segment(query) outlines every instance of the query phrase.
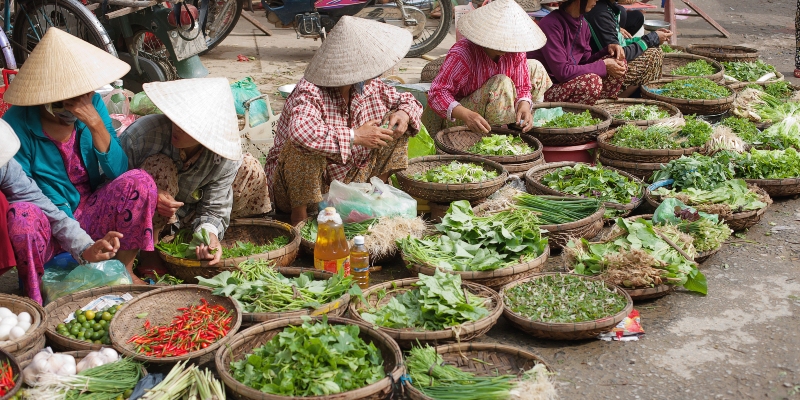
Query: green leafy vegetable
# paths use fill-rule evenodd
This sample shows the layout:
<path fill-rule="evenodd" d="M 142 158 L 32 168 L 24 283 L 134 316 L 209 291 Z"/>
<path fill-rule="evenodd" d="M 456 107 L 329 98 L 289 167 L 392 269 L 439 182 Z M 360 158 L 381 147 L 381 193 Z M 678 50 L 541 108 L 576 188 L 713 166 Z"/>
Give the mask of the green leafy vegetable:
<path fill-rule="evenodd" d="M 691 62 L 684 65 L 673 69 L 670 73 L 671 75 L 684 76 L 705 76 L 712 75 L 717 72 L 713 65 L 702 59 Z"/>
<path fill-rule="evenodd" d="M 517 285 L 505 292 L 504 303 L 513 311 L 531 320 L 552 323 L 574 323 L 592 321 L 612 316 L 622 311 L 627 304 L 626 298 L 615 289 L 608 287 L 604 282 L 568 275 L 546 275 Z"/>
<path fill-rule="evenodd" d="M 668 44 L 666 43 L 660 45 L 661 50 L 665 53 L 682 53 L 682 51 L 674 49 Z"/>
<path fill-rule="evenodd" d="M 580 113 L 565 112 L 561 115 L 554 118 L 546 122 L 542 127 L 551 128 L 568 128 L 588 126 L 599 124 L 601 120 L 597 118 L 593 118 L 589 110 L 586 110 Z"/>
<path fill-rule="evenodd" d="M 612 202 L 620 204 L 628 204 L 641 198 L 642 190 L 641 184 L 612 170 L 601 167 L 594 167 L 583 164 L 578 164 L 574 166 L 561 167 L 543 177 L 540 182 L 555 190 L 572 195 L 595 198 L 604 202 Z M 618 210 L 608 209 L 605 214 L 612 216 Z"/>
<path fill-rule="evenodd" d="M 260 254 L 267 253 L 271 251 L 279 249 L 289 244 L 289 238 L 286 236 L 280 236 L 275 238 L 269 243 L 262 245 L 256 245 L 250 242 L 237 241 L 231 248 L 223 248 L 222 254 L 222 258 L 230 258 L 248 256 L 256 254 Z"/>
<path fill-rule="evenodd" d="M 689 147 L 686 138 L 679 137 L 675 127 L 659 124 L 643 129 L 635 125 L 624 125 L 618 128 L 611 138 L 610 143 L 616 146 L 629 148 L 648 149 L 673 149 Z"/>
<path fill-rule="evenodd" d="M 787 99 L 793 96 L 794 90 L 791 85 L 788 81 L 776 81 L 778 82 L 769 83 L 765 85 L 764 90 L 767 93 L 780 99 Z"/>
<path fill-rule="evenodd" d="M 359 337 L 360 331 L 358 325 L 330 325 L 326 320 L 314 322 L 309 319 L 299 326 L 289 326 L 269 340 L 265 345 L 256 348 L 241 360 L 230 363 L 231 373 L 236 380 L 250 387 L 263 392 L 286 396 L 323 396 L 355 390 L 378 381 L 385 376 L 381 351 L 372 343 L 367 343 Z"/>
<path fill-rule="evenodd" d="M 697 251 L 710 251 L 718 248 L 731 236 L 731 229 L 722 221 L 713 221 L 707 218 L 701 218 L 696 221 L 682 223 L 677 225 L 681 231 L 688 234 L 694 239 L 693 244 Z"/>
<path fill-rule="evenodd" d="M 635 104 L 636 105 L 629 106 L 621 112 L 615 115 L 613 118 L 627 120 L 652 120 L 668 118 L 670 116 L 669 112 L 655 105 Z"/>
<path fill-rule="evenodd" d="M 156 280 L 155 285 L 179 285 L 185 281 L 169 274 L 159 275 L 154 272 Z"/>
<path fill-rule="evenodd" d="M 795 178 L 800 177 L 800 156 L 794 148 L 789 148 L 785 150 L 762 150 L 752 149 L 735 160 L 736 177 L 747 179 L 776 179 Z"/>
<path fill-rule="evenodd" d="M 652 92 L 667 97 L 682 99 L 691 99 L 689 100 L 701 99 L 708 100 L 717 99 L 729 96 L 732 92 L 727 87 L 720 85 L 706 78 L 691 78 L 678 80 L 665 84 L 659 89 L 648 89 Z"/>
<path fill-rule="evenodd" d="M 680 191 L 663 187 L 659 188 L 652 192 L 653 195 L 659 197 L 670 197 L 677 198 L 686 204 L 694 207 L 700 210 L 715 214 L 726 214 L 745 211 L 757 210 L 766 207 L 767 203 L 763 202 L 755 191 L 749 189 L 745 181 L 740 179 L 733 179 L 721 183 L 717 186 L 709 190 L 700 189 L 692 187 L 687 187 Z"/>
<path fill-rule="evenodd" d="M 460 275 L 447 273 L 436 269 L 434 276 L 419 275 L 419 281 L 414 284 L 415 288 L 392 297 L 389 302 L 376 309 L 371 309 L 360 314 L 365 321 L 378 326 L 401 329 L 406 328 L 433 331 L 446 329 L 466 323 L 479 320 L 489 315 L 489 311 L 484 306 L 488 299 L 471 294 L 467 300 L 462 284 Z"/>
<path fill-rule="evenodd" d="M 754 82 L 766 74 L 777 72 L 775 68 L 761 60 L 758 60 L 754 62 L 722 62 L 725 71 L 725 75 L 741 82 Z"/>
<path fill-rule="evenodd" d="M 566 197 L 544 196 L 536 196 L 522 192 L 514 197 L 517 207 L 525 208 L 539 213 L 538 218 L 545 224 L 563 224 L 580 220 L 594 214 L 600 208 L 601 204 L 597 199 L 586 199 Z"/>
<path fill-rule="evenodd" d="M 698 147 L 702 146 L 710 140 L 713 132 L 713 129 L 710 124 L 694 115 L 684 116 L 685 124 L 680 133 L 680 135 L 686 138 L 686 145 L 689 147 Z"/>
<path fill-rule="evenodd" d="M 687 188 L 693 188 L 705 190 L 709 190 L 716 187 L 721 183 L 734 178 L 734 170 L 729 158 L 723 155 L 712 157 L 706 156 L 698 153 L 694 153 L 690 156 L 683 156 L 679 159 L 673 160 L 654 173 L 652 180 L 655 182 L 660 180 L 673 179 L 672 187 L 677 190 L 681 191 Z"/>
<path fill-rule="evenodd" d="M 178 232 L 171 242 L 161 242 L 155 246 L 156 248 L 174 257 L 188 259 L 196 259 L 196 247 L 201 244 L 208 246 L 210 245 L 210 239 L 209 234 L 203 227 L 200 231 L 192 233 L 190 229 L 185 229 Z M 276 237 L 272 242 L 262 245 L 258 245 L 248 242 L 237 241 L 231 248 L 222 248 L 222 259 L 231 258 L 266 253 L 288 245 L 289 241 L 288 237 L 284 236 Z"/>
<path fill-rule="evenodd" d="M 520 155 L 533 153 L 534 150 L 518 136 L 510 135 L 500 135 L 494 134 L 482 138 L 467 150 L 467 152 L 476 154 L 501 156 L 502 155 Z"/>
<path fill-rule="evenodd" d="M 748 143 L 753 143 L 759 141 L 760 132 L 755 124 L 751 121 L 745 118 L 735 117 L 732 116 L 724 119 L 721 124 L 728 127 L 743 140 Z"/>
<path fill-rule="evenodd" d="M 462 163 L 454 160 L 453 162 L 432 168 L 423 173 L 418 173 L 413 176 L 413 180 L 428 182 L 454 184 L 459 183 L 475 183 L 497 178 L 497 172 L 493 170 L 487 170 L 478 164 L 470 163 Z"/>

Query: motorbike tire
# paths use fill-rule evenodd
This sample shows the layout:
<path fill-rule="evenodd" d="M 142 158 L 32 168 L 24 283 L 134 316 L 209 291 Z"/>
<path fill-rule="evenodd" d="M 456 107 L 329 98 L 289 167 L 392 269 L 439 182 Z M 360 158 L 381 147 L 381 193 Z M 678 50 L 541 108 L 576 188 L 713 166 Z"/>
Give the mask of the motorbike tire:
<path fill-rule="evenodd" d="M 454 10 L 452 0 L 439 0 L 439 4 L 441 5 L 442 13 L 441 17 L 439 19 L 440 23 L 434 34 L 419 43 L 413 43 L 409 51 L 406 56 L 410 58 L 419 57 L 431 51 L 439 45 L 449 33 L 452 22 L 454 19 Z"/>
<path fill-rule="evenodd" d="M 227 0 L 234 2 L 235 10 L 231 21 L 222 28 L 219 33 L 213 38 L 207 36 L 207 49 L 198 55 L 204 55 L 217 46 L 230 34 L 237 24 L 243 10 L 244 0 Z M 211 24 L 207 24 L 207 31 L 209 26 Z M 216 0 L 210 0 L 211 3 Z M 211 10 L 209 10 L 210 15 Z"/>

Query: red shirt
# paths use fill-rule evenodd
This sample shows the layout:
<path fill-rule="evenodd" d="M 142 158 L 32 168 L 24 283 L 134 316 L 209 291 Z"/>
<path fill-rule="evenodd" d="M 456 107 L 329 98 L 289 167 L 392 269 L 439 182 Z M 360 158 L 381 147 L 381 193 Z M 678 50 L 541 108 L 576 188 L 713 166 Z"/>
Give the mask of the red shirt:
<path fill-rule="evenodd" d="M 432 83 L 428 95 L 428 105 L 438 114 L 444 118 L 450 119 L 450 112 L 458 105 L 458 101 L 468 96 L 480 88 L 493 76 L 503 74 L 509 77 L 515 84 L 517 95 L 516 101 L 526 100 L 531 103 L 531 91 L 530 74 L 525 53 L 507 53 L 501 56 L 497 62 L 493 61 L 480 47 L 466 39 L 462 39 L 455 43 L 450 49 L 438 74 Z"/>

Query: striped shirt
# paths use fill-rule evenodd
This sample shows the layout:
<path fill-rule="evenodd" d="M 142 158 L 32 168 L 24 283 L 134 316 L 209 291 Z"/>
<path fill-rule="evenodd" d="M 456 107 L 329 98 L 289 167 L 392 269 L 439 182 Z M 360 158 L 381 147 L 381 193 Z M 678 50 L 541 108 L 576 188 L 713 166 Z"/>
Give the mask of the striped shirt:
<path fill-rule="evenodd" d="M 525 53 L 507 53 L 501 56 L 497 62 L 493 61 L 480 47 L 466 39 L 462 39 L 455 43 L 449 51 L 445 60 L 428 93 L 428 105 L 438 114 L 442 117 L 452 121 L 451 112 L 458 105 L 460 100 L 468 96 L 483 86 L 491 77 L 501 74 L 508 76 L 515 84 L 517 95 L 516 103 L 523 100 L 531 102 L 531 82 Z"/>

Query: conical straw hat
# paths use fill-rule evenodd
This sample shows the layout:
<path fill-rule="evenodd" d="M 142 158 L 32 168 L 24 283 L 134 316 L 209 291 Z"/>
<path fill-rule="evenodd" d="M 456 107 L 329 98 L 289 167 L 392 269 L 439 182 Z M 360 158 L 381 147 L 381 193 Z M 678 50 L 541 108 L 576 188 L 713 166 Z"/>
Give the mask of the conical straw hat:
<path fill-rule="evenodd" d="M 227 78 L 199 78 L 173 81 L 145 83 L 142 88 L 152 102 L 175 124 L 205 147 L 224 158 L 232 160 L 242 160 L 242 154 L 238 125 L 238 121 L 231 89 Z"/>
<path fill-rule="evenodd" d="M 539 49 L 545 45 L 547 39 L 545 35 L 520 6 L 513 0 L 497 0 L 470 12 L 459 19 L 458 30 L 466 38 L 477 45 L 494 50 L 506 52 L 527 52 Z"/>
<path fill-rule="evenodd" d="M 304 78 L 313 84 L 324 87 L 336 87 L 349 85 L 377 77 L 397 64 L 407 53 L 412 43 L 412 35 L 404 29 L 387 24 L 355 17 L 343 16 L 333 28 L 308 65 Z"/>
<path fill-rule="evenodd" d="M 20 146 L 19 139 L 9 124 L 0 118 L 0 143 L 4 144 L 0 148 L 0 169 L 11 160 L 18 150 Z"/>
<path fill-rule="evenodd" d="M 50 28 L 26 60 L 15 78 L 4 95 L 4 101 L 13 105 L 30 106 L 58 102 L 91 92 L 124 76 L 131 69 L 128 64 L 89 43 L 56 28 Z"/>

